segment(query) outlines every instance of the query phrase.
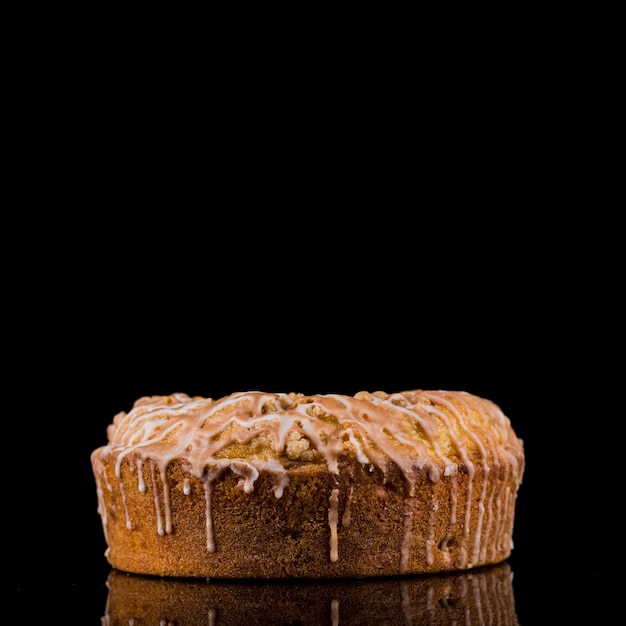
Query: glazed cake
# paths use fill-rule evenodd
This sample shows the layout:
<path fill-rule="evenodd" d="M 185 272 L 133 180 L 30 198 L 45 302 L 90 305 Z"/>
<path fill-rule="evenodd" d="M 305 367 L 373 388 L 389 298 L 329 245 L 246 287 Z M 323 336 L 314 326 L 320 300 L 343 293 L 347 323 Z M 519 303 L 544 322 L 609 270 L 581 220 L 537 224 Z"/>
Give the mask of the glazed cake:
<path fill-rule="evenodd" d="M 91 454 L 108 563 L 122 571 L 163 576 L 217 578 L 342 578 L 447 572 L 498 563 L 511 555 L 516 501 L 524 470 L 524 447 L 501 408 L 491 401 L 466 392 L 414 390 L 396 393 L 360 392 L 355 395 L 239 392 L 217 400 L 180 394 L 139 398 L 130 411 L 117 413 L 108 429 L 108 443 Z"/>

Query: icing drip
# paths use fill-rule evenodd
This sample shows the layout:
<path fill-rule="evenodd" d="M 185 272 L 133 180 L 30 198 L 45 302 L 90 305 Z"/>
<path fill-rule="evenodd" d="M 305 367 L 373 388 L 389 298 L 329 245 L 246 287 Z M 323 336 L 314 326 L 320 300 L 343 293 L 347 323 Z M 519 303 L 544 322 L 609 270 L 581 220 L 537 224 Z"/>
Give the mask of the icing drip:
<path fill-rule="evenodd" d="M 183 493 L 191 496 L 193 478 L 201 481 L 204 487 L 207 546 L 208 553 L 216 552 L 212 505 L 212 482 L 226 470 L 238 477 L 238 486 L 246 494 L 251 494 L 261 473 L 271 477 L 275 497 L 280 499 L 289 482 L 288 466 L 307 463 L 324 464 L 330 473 L 338 477 L 342 457 L 352 456 L 371 473 L 379 469 L 385 482 L 391 463 L 402 473 L 407 485 L 399 572 L 409 572 L 414 527 L 416 484 L 426 476 L 433 486 L 446 479 L 448 498 L 448 534 L 444 537 L 434 536 L 440 511 L 433 490 L 427 537 L 421 537 L 429 565 L 435 561 L 437 552 L 450 561 L 450 539 L 462 528 L 463 542 L 456 547 L 456 566 L 467 567 L 485 559 L 487 544 L 497 550 L 510 533 L 510 514 L 516 495 L 510 484 L 513 471 L 520 479 L 523 472 L 523 444 L 513 433 L 508 419 L 495 404 L 465 392 L 415 390 L 395 394 L 360 392 L 351 397 L 335 394 L 306 396 L 294 393 L 239 392 L 215 401 L 210 398 L 192 398 L 183 393 L 140 398 L 129 413 L 118 413 L 107 430 L 109 443 L 93 452 L 92 461 L 98 485 L 98 507 L 106 531 L 108 519 L 104 505 L 102 488 L 112 491 L 103 463 L 112 456 L 128 531 L 134 529 L 122 483 L 123 463 L 135 473 L 139 492 L 147 492 L 145 469 L 150 468 L 150 481 L 159 536 L 172 533 L 173 525 L 170 487 L 167 471 L 172 461 L 181 460 L 184 468 Z M 333 563 L 339 560 L 340 527 L 348 529 L 352 520 L 352 487 L 349 480 L 338 483 L 329 496 L 330 559 Z M 491 472 L 501 474 L 503 465 L 507 468 L 502 487 L 488 489 Z M 468 478 L 463 508 L 458 497 L 461 472 Z M 338 485 L 348 485 L 345 494 Z M 339 503 L 344 503 L 341 518 Z"/>
<path fill-rule="evenodd" d="M 163 526 L 161 509 L 158 495 L 158 491 L 156 477 L 156 469 L 154 465 L 151 465 L 151 473 L 155 506 L 155 509 L 157 517 L 157 531 L 160 536 L 164 535 L 164 531 Z"/>
<path fill-rule="evenodd" d="M 212 483 L 207 479 L 204 483 L 205 501 L 206 505 L 205 514 L 205 521 L 207 537 L 207 549 L 209 553 L 215 552 L 215 545 L 213 533 L 212 514 L 212 509 L 211 505 L 212 501 Z"/>
<path fill-rule="evenodd" d="M 436 510 L 434 506 L 430 513 L 429 531 L 429 535 L 426 541 L 426 560 L 429 565 L 432 565 L 434 562 L 434 554 L 435 538 L 434 534 L 436 526 L 435 527 L 436 519 Z"/>
<path fill-rule="evenodd" d="M 399 572 L 404 573 L 408 572 L 409 559 L 410 555 L 410 546 L 413 518 L 414 512 L 412 506 L 412 499 L 407 499 L 405 502 L 403 539 L 401 548 Z"/>
<path fill-rule="evenodd" d="M 330 541 L 330 558 L 331 562 L 336 562 L 338 559 L 338 537 L 337 533 L 338 517 L 338 505 L 339 489 L 333 489 L 331 493 L 328 517 L 331 534 Z"/>
<path fill-rule="evenodd" d="M 138 478 L 138 488 L 140 492 L 144 493 L 146 488 L 144 479 L 143 474 L 143 460 L 141 457 L 137 459 L 136 466 Z M 118 456 L 118 461 L 116 465 L 116 476 L 121 479 L 121 461 Z"/>

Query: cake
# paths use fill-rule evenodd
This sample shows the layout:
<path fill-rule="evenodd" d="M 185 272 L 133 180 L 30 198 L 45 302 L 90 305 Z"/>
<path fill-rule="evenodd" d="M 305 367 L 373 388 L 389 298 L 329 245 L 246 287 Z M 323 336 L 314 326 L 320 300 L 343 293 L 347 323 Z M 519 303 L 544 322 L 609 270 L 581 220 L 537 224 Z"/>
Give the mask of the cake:
<path fill-rule="evenodd" d="M 237 392 L 217 400 L 180 393 L 138 398 L 130 411 L 116 414 L 107 429 L 108 443 L 92 452 L 91 459 L 97 490 L 98 509 L 106 543 L 105 557 L 113 568 L 127 572 L 167 577 L 226 578 L 333 578 L 372 577 L 451 572 L 499 563 L 511 556 L 516 502 L 524 471 L 524 449 L 508 418 L 496 403 L 464 391 L 414 390 L 394 393 L 361 391 L 354 395 L 251 392 Z"/>
<path fill-rule="evenodd" d="M 506 562 L 465 571 L 419 576 L 354 579 L 268 581 L 260 580 L 204 580 L 148 576 L 111 570 L 106 581 L 107 593 L 102 625 L 139 624 L 201 626 L 282 625 L 317 626 L 323 624 L 347 626 L 369 624 L 383 625 L 400 624 L 416 626 L 452 625 L 465 626 L 519 626 L 516 610 L 511 566 Z"/>

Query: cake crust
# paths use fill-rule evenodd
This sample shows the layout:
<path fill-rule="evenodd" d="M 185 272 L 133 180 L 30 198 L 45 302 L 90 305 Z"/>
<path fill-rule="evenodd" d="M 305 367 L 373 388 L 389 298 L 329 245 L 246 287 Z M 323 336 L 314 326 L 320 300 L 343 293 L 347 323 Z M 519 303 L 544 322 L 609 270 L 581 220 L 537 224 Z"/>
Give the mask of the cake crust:
<path fill-rule="evenodd" d="M 106 557 L 112 566 L 122 571 L 163 576 L 218 578 L 342 578 L 447 572 L 498 563 L 510 556 L 516 499 L 524 468 L 523 444 L 497 405 L 465 392 L 415 391 L 394 394 L 361 392 L 355 396 L 317 396 L 240 392 L 217 401 L 178 394 L 138 399 L 130 413 L 118 413 L 108 431 L 109 443 L 91 453 L 98 494 L 98 506 L 107 543 Z"/>

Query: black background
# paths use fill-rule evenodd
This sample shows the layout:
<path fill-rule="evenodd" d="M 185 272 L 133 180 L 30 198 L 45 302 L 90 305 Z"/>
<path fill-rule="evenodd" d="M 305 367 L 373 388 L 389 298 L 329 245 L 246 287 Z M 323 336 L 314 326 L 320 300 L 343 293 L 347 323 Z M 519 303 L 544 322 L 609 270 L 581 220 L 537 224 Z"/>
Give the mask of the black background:
<path fill-rule="evenodd" d="M 36 237 L 24 237 L 23 261 L 36 252 L 36 266 L 23 265 L 20 277 L 6 271 L 10 321 L 6 326 L 5 363 L 12 384 L 5 391 L 4 423 L 5 472 L 10 497 L 4 500 L 5 567 L 22 619 L 54 615 L 66 623 L 97 624 L 104 613 L 108 567 L 90 463 L 90 451 L 106 442 L 106 427 L 116 413 L 129 410 L 137 397 L 179 392 L 216 398 L 241 390 L 355 393 L 360 390 L 452 389 L 469 391 L 498 402 L 526 446 L 526 473 L 519 493 L 511 564 L 520 623 L 549 623 L 574 617 L 598 617 L 608 604 L 599 600 L 609 583 L 612 536 L 617 527 L 609 506 L 613 479 L 608 451 L 618 418 L 615 406 L 622 400 L 611 385 L 606 353 L 615 350 L 619 338 L 611 321 L 615 308 L 611 279 L 591 269 L 584 245 L 593 235 L 585 224 L 548 226 L 535 215 L 483 216 L 431 206 L 390 211 L 400 203 L 382 197 L 369 210 L 288 206 L 279 211 L 224 201 L 206 203 L 184 216 L 170 196 L 160 212 L 106 211 L 84 219 L 56 214 L 38 220 Z"/>
<path fill-rule="evenodd" d="M 14 621 L 100 624 L 106 597 L 104 547 L 89 456 L 106 438 L 107 423 L 141 396 L 179 391 L 215 397 L 244 389 L 314 393 L 423 388 L 468 390 L 498 402 L 525 443 L 527 462 L 519 497 L 511 562 L 520 621 L 523 625 L 587 620 L 595 625 L 622 599 L 608 590 L 622 566 L 622 519 L 616 507 L 623 499 L 623 230 L 615 197 L 623 190 L 614 155 L 615 119 L 610 36 L 598 42 L 579 16 L 519 16 L 482 29 L 448 17 L 431 41 L 401 32 L 397 19 L 381 28 L 363 28 L 355 21 L 331 42 L 324 27 L 298 48 L 295 36 L 269 38 L 256 22 L 238 18 L 230 39 L 209 51 L 204 21 L 196 38 L 188 23 L 157 25 L 153 16 L 102 15 L 80 21 L 30 14 L 7 63 L 2 266 L 3 462 L 3 571 L 16 611 L 4 606 Z"/>

